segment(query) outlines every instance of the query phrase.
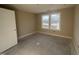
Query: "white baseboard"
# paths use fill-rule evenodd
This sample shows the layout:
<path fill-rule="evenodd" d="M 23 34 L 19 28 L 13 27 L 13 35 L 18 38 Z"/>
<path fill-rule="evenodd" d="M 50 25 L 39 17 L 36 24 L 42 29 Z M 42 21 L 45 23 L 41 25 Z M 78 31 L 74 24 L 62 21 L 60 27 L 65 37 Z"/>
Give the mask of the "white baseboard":
<path fill-rule="evenodd" d="M 37 32 L 34 32 L 30 33 L 20 36 L 18 39 L 21 39 L 28 36 L 36 33 Z"/>
<path fill-rule="evenodd" d="M 72 39 L 72 37 L 66 36 L 65 36 L 54 34 L 42 32 L 37 32 L 40 33 L 48 35 L 55 36 L 66 38 L 71 39 Z"/>
<path fill-rule="evenodd" d="M 72 37 L 59 35 L 55 34 L 48 33 L 42 32 L 31 32 L 33 33 L 29 33 L 21 36 L 17 39 L 21 39 L 28 36 L 36 33 L 40 33 L 48 35 L 61 37 L 65 38 L 72 39 Z"/>

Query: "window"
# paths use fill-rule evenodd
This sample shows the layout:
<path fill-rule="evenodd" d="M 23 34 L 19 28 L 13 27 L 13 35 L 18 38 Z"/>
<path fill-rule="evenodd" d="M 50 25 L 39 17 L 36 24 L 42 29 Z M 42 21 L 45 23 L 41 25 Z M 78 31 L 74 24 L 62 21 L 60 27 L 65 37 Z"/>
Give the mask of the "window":
<path fill-rule="evenodd" d="M 42 15 L 42 28 L 45 29 L 56 30 L 60 30 L 60 13 L 54 13 L 52 14 Z M 49 17 L 50 17 L 50 18 L 49 19 Z"/>
<path fill-rule="evenodd" d="M 51 14 L 50 23 L 50 29 L 55 30 L 60 30 L 60 13 L 54 13 L 56 14 Z"/>
<path fill-rule="evenodd" d="M 49 29 L 49 15 L 43 15 L 42 18 L 42 28 L 45 29 Z"/>

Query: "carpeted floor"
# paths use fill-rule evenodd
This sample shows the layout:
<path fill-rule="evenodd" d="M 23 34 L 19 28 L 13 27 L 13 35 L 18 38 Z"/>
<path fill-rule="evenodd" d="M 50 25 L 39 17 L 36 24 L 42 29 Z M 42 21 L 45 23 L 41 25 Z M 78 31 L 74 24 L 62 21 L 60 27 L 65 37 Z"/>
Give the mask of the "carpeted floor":
<path fill-rule="evenodd" d="M 70 55 L 71 53 L 70 45 L 71 41 L 70 39 L 62 38 L 60 37 L 50 36 L 42 34 L 36 34 L 29 36 L 22 39 L 21 39 L 17 45 L 7 50 L 8 51 L 4 54 L 7 55 Z"/>

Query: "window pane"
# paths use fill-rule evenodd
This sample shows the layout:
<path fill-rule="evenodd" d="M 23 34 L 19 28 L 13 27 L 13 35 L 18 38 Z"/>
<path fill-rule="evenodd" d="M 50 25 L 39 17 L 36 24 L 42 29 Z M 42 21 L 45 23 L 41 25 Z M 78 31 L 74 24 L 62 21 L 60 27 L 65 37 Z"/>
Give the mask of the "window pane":
<path fill-rule="evenodd" d="M 56 14 L 52 14 L 51 17 L 51 22 L 50 26 L 51 24 L 50 28 L 54 30 L 60 30 L 60 25 L 59 27 L 60 23 L 60 14 L 58 13 Z"/>
<path fill-rule="evenodd" d="M 43 15 L 42 18 L 42 28 L 48 29 L 49 27 L 49 15 Z"/>

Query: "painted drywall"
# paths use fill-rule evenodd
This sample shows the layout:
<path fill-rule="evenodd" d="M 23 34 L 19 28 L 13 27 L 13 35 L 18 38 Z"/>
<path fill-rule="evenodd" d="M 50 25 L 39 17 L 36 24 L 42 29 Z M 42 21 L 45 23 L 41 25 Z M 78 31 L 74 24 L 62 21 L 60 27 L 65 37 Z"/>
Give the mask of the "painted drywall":
<path fill-rule="evenodd" d="M 17 27 L 18 37 L 23 36 L 27 34 L 35 32 L 35 24 L 36 18 L 35 20 L 35 15 L 31 13 L 27 13 L 22 11 L 16 11 L 16 21 Z"/>
<path fill-rule="evenodd" d="M 41 28 L 41 19 L 40 15 L 42 14 L 38 14 L 36 15 L 34 14 L 21 11 L 15 11 L 16 13 L 16 21 L 18 34 L 18 38 L 19 36 L 23 36 L 29 33 L 37 31 L 38 33 L 38 31 L 41 32 L 49 33 L 50 35 L 50 33 L 53 34 L 64 36 L 72 37 L 73 31 L 73 27 L 74 13 L 74 7 L 70 7 L 66 8 L 63 8 L 65 9 L 57 10 L 61 12 L 61 31 L 57 31 L 53 32 L 55 31 L 50 31 L 42 29 Z M 10 8 L 11 10 L 12 8 L 11 6 Z M 17 9 L 13 8 L 15 10 Z M 8 6 L 7 5 L 7 7 L 8 7 Z"/>
<path fill-rule="evenodd" d="M 79 6 L 78 4 L 75 8 L 75 17 L 74 24 L 75 22 L 74 27 L 74 34 L 73 41 L 75 49 L 75 54 L 79 54 Z"/>
<path fill-rule="evenodd" d="M 48 10 L 53 10 L 65 8 L 70 7 L 75 5 L 73 4 L 13 4 L 9 5 L 8 3 L 8 6 L 14 7 L 18 10 L 25 11 L 25 12 L 38 13 L 46 12 Z"/>
<path fill-rule="evenodd" d="M 13 10 L 15 11 L 16 20 L 17 30 L 17 34 L 18 38 L 23 37 L 27 35 L 35 32 L 36 30 L 36 17 L 34 13 L 24 12 L 25 11 L 15 10 L 17 9 L 8 5 L 0 5 L 0 7 Z"/>
<path fill-rule="evenodd" d="M 72 37 L 73 33 L 73 27 L 74 13 L 74 7 L 69 7 L 71 8 L 66 8 L 59 10 L 58 10 L 61 14 L 61 30 L 59 31 L 55 31 L 55 32 L 51 30 L 50 31 L 48 30 L 42 29 L 41 26 L 41 15 L 44 13 L 40 14 L 37 14 L 37 32 L 45 32 L 46 33 L 59 35 L 63 36 Z"/>

